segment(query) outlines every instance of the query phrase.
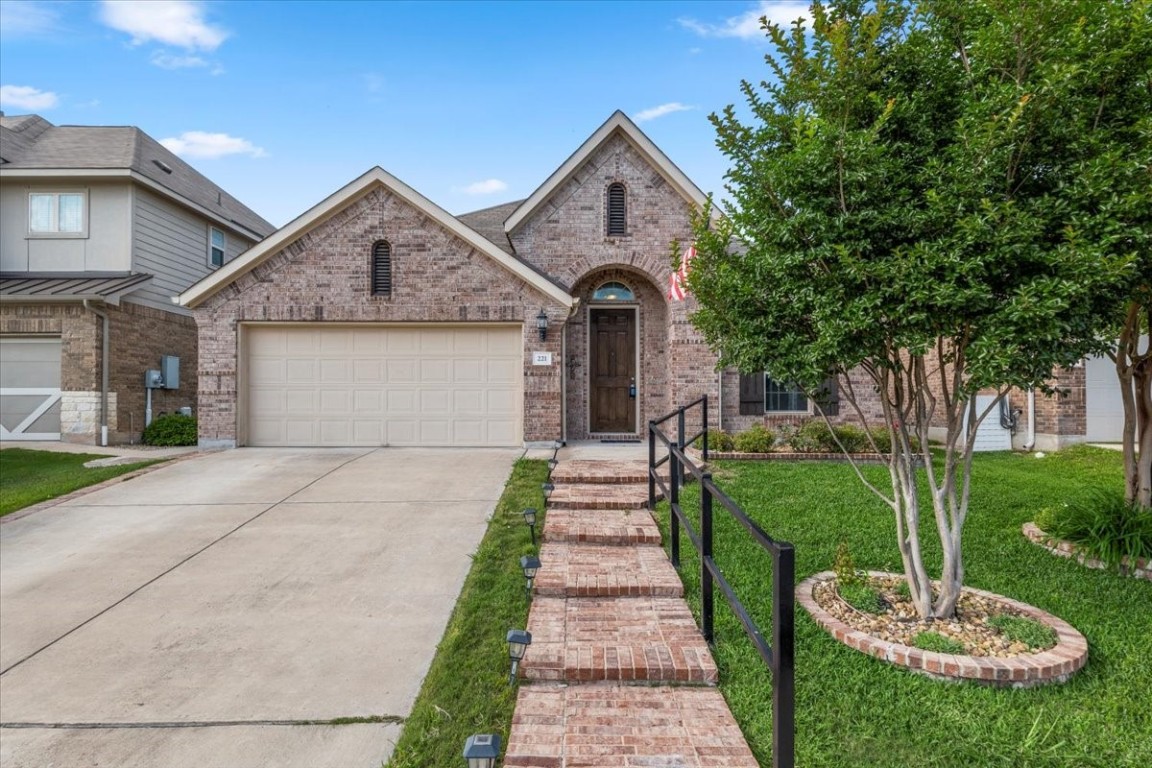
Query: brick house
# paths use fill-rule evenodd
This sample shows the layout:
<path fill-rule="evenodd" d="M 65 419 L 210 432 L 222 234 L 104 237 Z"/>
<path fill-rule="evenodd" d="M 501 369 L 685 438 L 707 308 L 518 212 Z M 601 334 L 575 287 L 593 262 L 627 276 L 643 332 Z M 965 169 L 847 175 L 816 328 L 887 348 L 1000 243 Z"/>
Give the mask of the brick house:
<path fill-rule="evenodd" d="M 36 115 L 0 116 L 0 439 L 58 439 L 80 443 L 119 443 L 139 440 L 146 417 L 145 371 L 160 368 L 162 355 L 180 359 L 180 377 L 153 391 L 153 412 L 158 414 L 197 404 L 197 334 L 192 312 L 171 302 L 174 295 L 227 263 L 275 228 L 139 129 L 134 127 L 56 126 Z"/>
<path fill-rule="evenodd" d="M 706 197 L 628 117 L 616 111 L 528 198 L 455 217 L 381 168 L 370 169 L 226 266 L 187 289 L 178 300 L 195 312 L 199 330 L 200 441 L 202 445 L 315 446 L 516 446 L 560 440 L 641 438 L 648 421 L 706 393 L 726 430 L 738 430 L 756 421 L 796 421 L 811 415 L 811 405 L 802 395 L 760 374 L 717 373 L 717 359 L 688 320 L 695 300 L 669 301 L 672 244 L 691 241 L 690 211 L 702 206 Z"/>

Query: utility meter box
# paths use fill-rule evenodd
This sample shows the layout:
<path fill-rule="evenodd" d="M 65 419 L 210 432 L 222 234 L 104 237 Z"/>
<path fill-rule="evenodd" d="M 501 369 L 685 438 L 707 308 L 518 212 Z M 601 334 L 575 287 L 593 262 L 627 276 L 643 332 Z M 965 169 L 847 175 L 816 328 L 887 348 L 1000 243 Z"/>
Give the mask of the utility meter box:
<path fill-rule="evenodd" d="M 179 389 L 179 375 L 180 361 L 179 357 L 166 355 L 161 357 L 161 373 L 163 380 L 163 388 L 171 390 Z"/>
<path fill-rule="evenodd" d="M 161 388 L 164 384 L 162 375 L 160 371 L 155 369 L 150 369 L 145 372 L 145 388 L 150 389 Z"/>

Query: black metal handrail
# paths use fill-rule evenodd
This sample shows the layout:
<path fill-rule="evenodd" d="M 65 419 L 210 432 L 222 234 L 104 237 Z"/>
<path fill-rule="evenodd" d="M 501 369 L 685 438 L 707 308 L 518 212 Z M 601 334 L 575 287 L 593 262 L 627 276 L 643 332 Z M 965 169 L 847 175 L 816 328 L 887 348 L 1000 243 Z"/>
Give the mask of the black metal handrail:
<path fill-rule="evenodd" d="M 773 768 L 792 768 L 794 763 L 794 612 L 795 565 L 793 545 L 773 539 L 729 497 L 715 485 L 711 473 L 696 465 L 685 450 L 703 436 L 703 461 L 707 462 L 707 396 L 703 396 L 660 419 L 649 422 L 649 509 L 655 509 L 658 487 L 670 504 L 670 558 L 674 567 L 680 568 L 680 526 L 684 528 L 690 542 L 701 557 L 701 630 L 707 642 L 714 645 L 714 586 L 719 588 L 772 674 L 773 720 Z M 715 500 L 772 556 L 772 641 L 767 641 L 715 561 L 713 550 L 713 514 Z M 685 479 L 685 469 L 699 482 L 701 490 L 700 531 L 695 530 L 680 505 L 680 491 Z M 686 410 L 701 405 L 702 431 L 688 438 L 685 433 Z M 671 439 L 659 427 L 673 418 L 677 418 L 677 438 Z M 670 466 L 667 485 L 660 476 L 659 469 L 666 464 Z M 668 450 L 666 455 L 657 459 L 657 440 Z"/>

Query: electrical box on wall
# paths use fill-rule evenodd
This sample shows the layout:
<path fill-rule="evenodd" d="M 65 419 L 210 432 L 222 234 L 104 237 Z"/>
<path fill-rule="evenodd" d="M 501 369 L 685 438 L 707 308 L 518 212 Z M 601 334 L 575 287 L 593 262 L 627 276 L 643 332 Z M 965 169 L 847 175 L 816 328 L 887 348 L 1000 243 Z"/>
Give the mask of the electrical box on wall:
<path fill-rule="evenodd" d="M 179 389 L 179 375 L 180 359 L 176 356 L 164 355 L 161 359 L 161 373 L 163 380 L 163 388 L 171 390 Z"/>
<path fill-rule="evenodd" d="M 145 387 L 148 389 L 161 388 L 164 384 L 162 375 L 160 371 L 155 369 L 150 369 L 145 372 Z"/>

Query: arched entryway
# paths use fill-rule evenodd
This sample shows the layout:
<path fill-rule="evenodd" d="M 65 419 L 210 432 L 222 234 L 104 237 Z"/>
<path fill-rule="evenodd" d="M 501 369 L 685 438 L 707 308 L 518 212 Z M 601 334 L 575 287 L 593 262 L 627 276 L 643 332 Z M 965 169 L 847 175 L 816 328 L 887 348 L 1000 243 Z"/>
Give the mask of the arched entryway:
<path fill-rule="evenodd" d="M 667 410 L 669 400 L 667 307 L 662 293 L 648 276 L 639 271 L 622 267 L 594 270 L 574 285 L 573 295 L 580 297 L 579 309 L 567 324 L 566 418 L 568 439 L 633 439 L 642 435 L 648 420 Z"/>

